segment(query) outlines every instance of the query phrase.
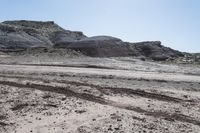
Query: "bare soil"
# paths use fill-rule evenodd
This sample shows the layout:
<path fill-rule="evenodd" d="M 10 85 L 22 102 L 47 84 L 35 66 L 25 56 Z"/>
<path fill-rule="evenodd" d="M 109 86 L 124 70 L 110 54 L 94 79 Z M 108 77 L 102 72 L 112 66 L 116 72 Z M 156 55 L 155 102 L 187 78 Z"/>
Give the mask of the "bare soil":
<path fill-rule="evenodd" d="M 187 65 L 165 64 L 156 62 L 146 61 L 126 57 L 122 58 L 90 58 L 86 57 L 76 58 L 67 58 L 58 60 L 21 56 L 14 57 L 2 56 L 0 60 L 0 132 L 5 133 L 101 133 L 161 133 L 186 133 L 190 132 L 195 133 L 200 133 L 200 66 Z"/>

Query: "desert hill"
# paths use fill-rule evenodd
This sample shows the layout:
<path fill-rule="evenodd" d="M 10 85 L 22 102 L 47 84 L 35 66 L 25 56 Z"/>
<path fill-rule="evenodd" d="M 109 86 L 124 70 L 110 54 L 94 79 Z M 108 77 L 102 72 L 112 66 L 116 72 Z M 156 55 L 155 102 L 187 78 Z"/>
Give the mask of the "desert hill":
<path fill-rule="evenodd" d="M 154 60 L 162 60 L 171 59 L 184 56 L 183 53 L 161 45 L 161 41 L 152 41 L 133 43 L 125 42 L 120 39 L 114 37 L 106 36 L 102 36 L 88 37 L 81 32 L 65 30 L 52 21 L 45 22 L 20 20 L 21 21 L 7 21 L 0 23 L 0 51 L 5 52 L 22 50 L 36 48 L 58 48 L 71 49 L 77 51 L 79 51 L 88 56 L 97 57 L 117 57 L 122 56 L 120 57 L 133 56 L 140 56 L 150 58 Z"/>

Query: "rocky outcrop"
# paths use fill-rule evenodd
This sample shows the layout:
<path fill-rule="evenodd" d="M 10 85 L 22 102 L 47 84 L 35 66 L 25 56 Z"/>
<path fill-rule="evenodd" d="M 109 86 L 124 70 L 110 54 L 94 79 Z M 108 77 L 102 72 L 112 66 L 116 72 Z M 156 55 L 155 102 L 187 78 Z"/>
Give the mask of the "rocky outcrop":
<path fill-rule="evenodd" d="M 142 54 L 142 56 L 150 58 L 156 61 L 160 61 L 164 60 L 171 59 L 183 56 L 185 55 L 183 53 L 176 50 L 174 50 L 168 47 L 163 47 L 165 46 L 161 45 L 161 42 L 159 41 L 147 41 L 147 42 L 131 43 L 130 44 L 130 50 L 131 48 L 134 52 L 136 56 L 141 56 Z"/>
<path fill-rule="evenodd" d="M 120 39 L 108 36 L 103 36 L 87 37 L 81 32 L 76 32 L 63 29 L 52 21 L 46 22 L 32 21 L 28 21 L 23 20 L 19 21 L 6 21 L 0 24 L 0 51 L 15 51 L 33 48 L 61 48 L 70 49 L 81 52 L 86 55 L 94 57 L 107 57 L 130 56 L 141 56 L 152 59 L 157 61 L 176 58 L 185 55 L 180 52 L 164 46 L 158 41 L 145 42 L 133 43 L 124 42 Z"/>
<path fill-rule="evenodd" d="M 98 57 L 105 57 L 132 56 L 141 56 L 146 57 L 152 59 L 156 61 L 160 61 L 164 60 L 171 59 L 178 57 L 183 56 L 182 52 L 177 51 L 167 47 L 162 46 L 160 41 L 151 41 L 147 42 L 131 43 L 123 42 L 123 41 L 117 38 L 106 36 L 95 36 L 97 37 L 93 37 L 82 39 L 81 40 L 69 43 L 63 43 L 55 45 L 56 48 L 66 48 L 76 50 L 81 52 L 89 56 Z"/>
<path fill-rule="evenodd" d="M 52 21 L 48 22 L 28 21 L 23 20 L 21 21 L 6 21 L 2 23 L 0 23 L 0 49 L 3 50 L 14 50 L 31 48 L 40 47 L 51 47 L 55 44 L 68 41 L 73 41 L 81 39 L 87 37 L 81 32 L 74 32 L 66 30 L 63 29 L 53 22 Z"/>
<path fill-rule="evenodd" d="M 96 57 L 111 57 L 126 56 L 130 56 L 128 55 L 132 52 L 129 49 L 128 44 L 117 38 L 106 36 L 94 36 L 96 37 L 85 38 L 78 41 L 70 42 L 72 43 L 68 43 L 58 44 L 54 46 L 57 48 L 66 48 L 71 49 L 82 52 L 83 53 L 86 55 Z"/>

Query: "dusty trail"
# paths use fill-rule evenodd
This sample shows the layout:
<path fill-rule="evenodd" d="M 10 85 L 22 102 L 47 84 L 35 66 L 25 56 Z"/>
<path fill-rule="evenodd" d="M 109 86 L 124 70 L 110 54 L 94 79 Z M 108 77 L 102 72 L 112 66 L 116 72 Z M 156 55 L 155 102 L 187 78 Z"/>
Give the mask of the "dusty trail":
<path fill-rule="evenodd" d="M 104 94 L 106 95 L 108 90 L 115 94 L 121 94 L 134 95 L 143 97 L 148 98 L 155 99 L 163 101 L 174 102 L 187 102 L 187 100 L 185 100 L 169 96 L 160 94 L 153 93 L 149 92 L 145 92 L 144 90 L 138 90 L 140 89 L 135 90 L 131 88 L 126 88 L 108 87 L 103 87 L 99 85 L 92 84 L 80 82 L 74 81 L 59 80 L 55 80 L 51 81 L 40 78 L 27 77 L 17 76 L 6 76 L 0 75 L 0 77 L 9 78 L 7 79 L 12 78 L 10 79 L 14 78 L 27 80 L 27 79 L 35 81 L 52 82 L 62 83 L 67 84 L 78 86 L 85 86 L 94 88 L 98 90 Z M 5 85 L 13 85 L 17 87 L 24 87 L 23 84 L 18 84 L 14 82 L 4 81 L 0 81 L 0 84 Z M 20 86 L 21 85 L 23 86 Z"/>
<path fill-rule="evenodd" d="M 200 76 L 196 75 L 187 75 L 176 73 L 177 74 L 168 73 L 150 72 L 131 71 L 129 70 L 120 70 L 104 69 L 88 68 L 62 67 L 52 66 L 48 66 L 48 68 L 47 70 L 47 66 L 31 65 L 6 65 L 0 64 L 1 73 L 2 71 L 4 72 L 8 71 L 19 72 L 23 71 L 24 73 L 28 73 L 32 72 L 37 73 L 47 73 L 51 72 L 60 73 L 65 73 L 84 74 L 93 75 L 114 76 L 124 78 L 150 79 L 158 80 L 173 81 L 192 82 L 200 82 Z"/>

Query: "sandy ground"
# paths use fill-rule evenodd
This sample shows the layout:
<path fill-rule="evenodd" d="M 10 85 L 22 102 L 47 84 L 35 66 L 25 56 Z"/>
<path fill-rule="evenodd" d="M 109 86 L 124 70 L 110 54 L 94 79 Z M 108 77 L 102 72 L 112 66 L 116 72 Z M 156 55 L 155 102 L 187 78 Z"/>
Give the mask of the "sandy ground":
<path fill-rule="evenodd" d="M 1 56 L 0 61 L 0 132 L 4 133 L 27 133 L 31 132 L 36 133 L 125 133 L 173 133 L 200 133 L 200 66 L 182 65 L 164 64 L 147 61 L 142 61 L 138 59 L 126 58 L 78 58 L 58 60 L 47 60 L 15 59 Z"/>

